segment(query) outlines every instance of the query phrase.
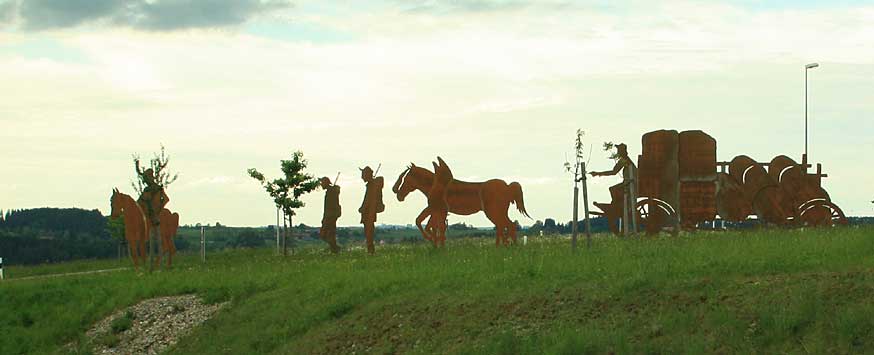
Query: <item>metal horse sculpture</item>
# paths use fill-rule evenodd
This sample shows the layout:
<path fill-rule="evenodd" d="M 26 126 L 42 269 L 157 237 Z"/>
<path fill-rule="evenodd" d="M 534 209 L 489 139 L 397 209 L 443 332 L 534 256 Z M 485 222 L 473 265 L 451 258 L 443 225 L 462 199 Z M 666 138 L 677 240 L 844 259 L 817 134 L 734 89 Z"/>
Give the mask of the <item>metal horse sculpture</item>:
<path fill-rule="evenodd" d="M 430 212 L 430 217 L 425 228 L 425 238 L 432 241 L 435 247 L 445 246 L 448 211 L 449 207 L 446 199 L 448 188 L 451 184 L 453 177 L 450 169 L 442 159 L 438 157 L 439 164 L 432 161 L 434 167 L 435 175 L 432 186 L 428 195 L 428 206 L 426 209 Z"/>
<path fill-rule="evenodd" d="M 483 211 L 496 228 L 496 246 L 508 245 L 511 239 L 515 244 L 516 238 L 516 225 L 508 216 L 508 210 L 511 203 L 515 204 L 519 212 L 525 216 L 530 217 L 525 209 L 521 185 L 515 181 L 509 184 L 499 179 L 494 179 L 483 182 L 468 182 L 452 179 L 446 190 L 446 200 L 448 207 L 448 212 L 457 215 L 470 215 Z M 400 202 L 411 192 L 417 190 L 428 198 L 434 183 L 435 174 L 424 168 L 412 164 L 400 174 L 392 189 Z M 416 224 L 423 236 L 429 238 L 422 226 L 422 221 L 431 214 L 430 208 L 425 208 L 416 219 Z"/>
<path fill-rule="evenodd" d="M 175 244 L 172 239 L 176 236 L 179 224 L 179 214 L 165 208 L 161 210 L 160 218 L 161 222 L 160 226 L 161 246 L 162 250 L 159 256 L 159 263 L 161 258 L 165 253 L 167 256 L 167 266 L 172 267 L 172 259 L 176 252 Z"/>
<path fill-rule="evenodd" d="M 147 225 L 145 221 L 144 216 L 139 206 L 131 196 L 121 193 L 116 189 L 114 189 L 110 200 L 111 204 L 111 217 L 116 218 L 120 216 L 124 218 L 125 230 L 125 237 L 128 242 L 131 257 L 136 270 L 140 261 L 146 262 L 146 242 L 148 234 Z"/>

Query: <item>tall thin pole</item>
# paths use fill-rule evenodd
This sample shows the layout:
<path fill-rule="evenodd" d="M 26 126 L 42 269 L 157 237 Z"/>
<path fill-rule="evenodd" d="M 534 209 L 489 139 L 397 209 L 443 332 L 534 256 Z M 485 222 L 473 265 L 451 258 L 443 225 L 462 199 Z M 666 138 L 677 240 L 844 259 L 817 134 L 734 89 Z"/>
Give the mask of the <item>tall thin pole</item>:
<path fill-rule="evenodd" d="M 809 69 L 820 67 L 818 63 L 811 63 L 805 65 L 804 70 L 804 105 L 805 127 L 805 142 L 804 157 L 808 157 L 808 73 Z"/>
<path fill-rule="evenodd" d="M 200 251 L 201 261 L 205 263 L 205 227 L 201 226 L 201 236 L 200 240 L 201 242 L 201 246 Z"/>
<path fill-rule="evenodd" d="M 581 162 L 581 175 L 583 191 L 584 213 L 585 227 L 586 235 L 587 249 L 591 249 L 591 227 L 590 223 L 589 214 L 587 192 L 587 182 L 585 162 Z"/>
<path fill-rule="evenodd" d="M 277 255 L 279 254 L 280 250 L 280 232 L 281 216 L 280 217 L 281 210 L 278 206 L 277 208 L 277 214 L 276 235 L 276 251 Z"/>
<path fill-rule="evenodd" d="M 574 177 L 574 186 L 573 209 L 572 232 L 572 250 L 576 251 L 577 247 L 578 227 L 578 202 L 579 190 L 577 178 L 577 174 L 579 170 L 576 170 Z"/>

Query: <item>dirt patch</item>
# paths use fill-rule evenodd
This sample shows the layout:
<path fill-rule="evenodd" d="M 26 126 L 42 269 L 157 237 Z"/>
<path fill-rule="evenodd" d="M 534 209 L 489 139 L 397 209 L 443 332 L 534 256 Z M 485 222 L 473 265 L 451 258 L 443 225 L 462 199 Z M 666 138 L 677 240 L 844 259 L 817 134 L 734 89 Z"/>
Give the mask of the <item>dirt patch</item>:
<path fill-rule="evenodd" d="M 207 320 L 227 303 L 205 305 L 197 296 L 191 295 L 176 296 L 157 298 L 143 301 L 126 309 L 119 311 L 96 324 L 93 328 L 86 333 L 91 342 L 92 348 L 95 354 L 158 354 L 175 344 L 193 329 Z"/>

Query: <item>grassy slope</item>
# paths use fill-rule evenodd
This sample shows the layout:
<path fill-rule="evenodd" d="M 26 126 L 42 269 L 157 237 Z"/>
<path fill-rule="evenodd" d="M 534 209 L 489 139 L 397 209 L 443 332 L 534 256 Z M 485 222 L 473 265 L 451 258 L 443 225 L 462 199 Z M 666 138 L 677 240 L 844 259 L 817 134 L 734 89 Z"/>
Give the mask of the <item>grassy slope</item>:
<path fill-rule="evenodd" d="M 138 276 L 132 271 L 54 279 L 18 281 L 0 284 L 0 353 L 49 352 L 80 336 L 89 325 L 116 309 L 153 296 L 197 292 L 210 301 L 231 300 L 233 304 L 181 343 L 174 353 L 344 353 L 368 349 L 375 352 L 507 353 L 589 351 L 596 352 L 735 352 L 790 353 L 859 352 L 874 347 L 874 229 L 845 229 L 708 234 L 650 240 L 597 239 L 592 250 L 571 255 L 566 239 L 549 239 L 510 249 L 495 249 L 488 240 L 456 241 L 440 252 L 425 246 L 380 248 L 376 257 L 368 257 L 358 248 L 334 258 L 314 249 L 284 260 L 264 250 L 225 253 L 212 257 L 206 266 L 186 257 L 174 271 Z"/>

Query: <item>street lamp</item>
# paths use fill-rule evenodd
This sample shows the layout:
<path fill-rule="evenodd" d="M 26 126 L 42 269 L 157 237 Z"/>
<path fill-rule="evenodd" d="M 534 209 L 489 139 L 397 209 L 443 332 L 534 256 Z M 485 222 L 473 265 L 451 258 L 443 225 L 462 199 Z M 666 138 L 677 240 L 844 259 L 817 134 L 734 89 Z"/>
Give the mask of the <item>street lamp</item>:
<path fill-rule="evenodd" d="M 811 63 L 806 65 L 805 66 L 805 107 L 804 105 L 805 111 L 805 139 L 804 154 L 806 158 L 808 154 L 808 83 L 807 85 L 808 70 L 811 69 L 816 68 L 820 65 L 817 63 Z"/>

